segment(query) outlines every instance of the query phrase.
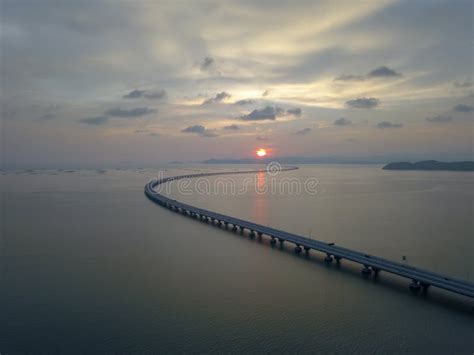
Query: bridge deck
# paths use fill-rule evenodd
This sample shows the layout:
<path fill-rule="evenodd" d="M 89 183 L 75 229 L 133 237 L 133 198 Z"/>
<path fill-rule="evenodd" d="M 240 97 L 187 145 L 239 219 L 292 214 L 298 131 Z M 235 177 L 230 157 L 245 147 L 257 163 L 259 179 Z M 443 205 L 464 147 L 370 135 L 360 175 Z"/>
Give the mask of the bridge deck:
<path fill-rule="evenodd" d="M 262 170 L 253 170 L 251 171 L 246 171 L 215 173 L 206 173 L 176 176 L 166 178 L 159 180 L 152 180 L 145 187 L 145 192 L 146 196 L 156 203 L 190 213 L 215 220 L 255 232 L 267 235 L 273 238 L 293 243 L 308 250 L 312 249 L 325 253 L 329 256 L 333 256 L 339 259 L 346 259 L 363 265 L 377 272 L 383 271 L 411 279 L 418 284 L 426 287 L 431 285 L 439 288 L 469 297 L 474 298 L 474 284 L 470 282 L 442 275 L 426 270 L 410 266 L 353 250 L 330 244 L 248 221 L 200 208 L 171 199 L 158 193 L 154 189 L 157 185 L 180 179 L 217 175 L 254 173 L 263 172 Z M 298 168 L 290 167 L 282 170 L 292 170 Z"/>

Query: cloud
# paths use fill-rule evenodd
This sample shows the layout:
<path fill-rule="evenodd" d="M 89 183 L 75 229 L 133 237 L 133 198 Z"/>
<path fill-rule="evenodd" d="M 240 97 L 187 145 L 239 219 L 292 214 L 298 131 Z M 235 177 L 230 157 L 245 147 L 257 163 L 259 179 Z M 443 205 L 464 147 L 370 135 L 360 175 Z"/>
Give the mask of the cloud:
<path fill-rule="evenodd" d="M 201 71 L 206 71 L 210 69 L 214 64 L 215 61 L 214 60 L 212 57 L 205 57 L 203 61 L 200 66 Z"/>
<path fill-rule="evenodd" d="M 123 96 L 123 98 L 128 99 L 146 98 L 149 99 L 163 99 L 167 97 L 167 92 L 163 89 L 160 90 L 152 92 L 145 90 L 134 90 L 127 94 Z"/>
<path fill-rule="evenodd" d="M 452 121 L 452 117 L 450 116 L 445 116 L 440 115 L 432 117 L 428 117 L 427 116 L 426 121 L 434 123 L 439 123 L 448 122 Z"/>
<path fill-rule="evenodd" d="M 394 77 L 401 76 L 401 74 L 385 66 L 381 66 L 373 70 L 367 74 L 367 77 L 372 77 L 370 78 L 377 77 Z"/>
<path fill-rule="evenodd" d="M 381 129 L 390 128 L 399 128 L 403 126 L 403 124 L 399 123 L 393 123 L 386 121 L 382 121 L 377 124 L 376 127 Z"/>
<path fill-rule="evenodd" d="M 190 126 L 182 130 L 181 132 L 188 133 L 196 133 L 200 134 L 204 132 L 206 130 L 204 126 L 200 125 L 192 125 L 194 126 Z"/>
<path fill-rule="evenodd" d="M 268 137 L 264 136 L 257 136 L 256 139 L 258 141 L 268 141 L 269 139 Z"/>
<path fill-rule="evenodd" d="M 333 79 L 333 81 L 363 81 L 367 79 L 378 78 L 385 78 L 398 77 L 403 75 L 385 66 L 381 66 L 370 71 L 367 75 L 361 75 L 343 74 Z"/>
<path fill-rule="evenodd" d="M 239 100 L 234 103 L 236 105 L 245 105 L 254 104 L 255 102 L 255 100 L 249 99 L 241 99 L 243 100 Z"/>
<path fill-rule="evenodd" d="M 338 118 L 340 119 L 336 119 L 333 123 L 335 125 L 344 126 L 352 124 L 352 121 L 345 118 Z"/>
<path fill-rule="evenodd" d="M 287 110 L 287 114 L 293 115 L 296 116 L 301 116 L 302 112 L 301 108 L 292 108 Z"/>
<path fill-rule="evenodd" d="M 463 82 L 455 82 L 453 83 L 454 87 L 459 88 L 469 88 L 473 86 L 473 82 L 467 80 Z"/>
<path fill-rule="evenodd" d="M 141 98 L 146 91 L 147 90 L 134 90 L 129 93 L 123 96 L 123 98 L 128 99 Z"/>
<path fill-rule="evenodd" d="M 142 133 L 147 133 L 150 131 L 147 129 L 138 129 L 133 132 L 139 134 Z"/>
<path fill-rule="evenodd" d="M 117 108 L 113 108 L 109 109 L 104 112 L 107 115 L 118 117 L 122 117 L 126 118 L 131 117 L 138 117 L 150 114 L 156 113 L 158 111 L 157 110 L 153 108 L 144 107 L 140 107 L 138 108 L 134 108 L 129 110 L 125 109 Z"/>
<path fill-rule="evenodd" d="M 269 95 L 271 91 L 272 90 L 269 89 L 265 90 L 262 94 L 263 97 L 265 97 Z"/>
<path fill-rule="evenodd" d="M 240 128 L 239 126 L 235 124 L 230 124 L 232 125 L 225 126 L 224 129 L 227 130 L 239 130 Z"/>
<path fill-rule="evenodd" d="M 203 105 L 210 104 L 219 103 L 226 99 L 231 97 L 231 95 L 224 91 L 222 92 L 217 94 L 213 97 L 206 100 L 201 104 Z"/>
<path fill-rule="evenodd" d="M 107 123 L 108 121 L 108 117 L 106 116 L 100 116 L 96 117 L 92 117 L 80 119 L 79 122 L 84 123 L 90 125 L 94 125 L 98 126 L 99 125 L 103 125 Z"/>
<path fill-rule="evenodd" d="M 298 131 L 295 132 L 296 135 L 303 135 L 308 134 L 313 130 L 310 128 L 305 128 L 303 129 L 302 129 Z"/>
<path fill-rule="evenodd" d="M 452 109 L 457 112 L 465 113 L 474 111 L 474 107 L 468 105 L 462 104 L 458 104 Z"/>
<path fill-rule="evenodd" d="M 217 135 L 214 130 L 209 130 L 204 127 L 205 126 L 199 125 L 193 125 L 181 130 L 181 132 L 186 133 L 194 133 L 199 135 L 203 137 L 217 137 Z"/>
<path fill-rule="evenodd" d="M 360 75 L 356 75 L 344 74 L 333 79 L 333 81 L 361 81 L 365 80 L 365 77 Z"/>
<path fill-rule="evenodd" d="M 359 98 L 347 101 L 346 100 L 346 105 L 355 108 L 359 108 L 370 109 L 375 107 L 379 105 L 380 101 L 376 98 Z"/>
<path fill-rule="evenodd" d="M 277 116 L 281 116 L 283 114 L 284 110 L 278 107 L 266 106 L 268 107 L 266 107 L 262 109 L 256 109 L 249 113 L 249 114 L 239 117 L 243 120 L 250 121 L 271 120 L 275 120 Z"/>
<path fill-rule="evenodd" d="M 158 137 L 159 135 L 159 133 L 154 132 L 150 132 L 149 135 L 154 137 Z"/>

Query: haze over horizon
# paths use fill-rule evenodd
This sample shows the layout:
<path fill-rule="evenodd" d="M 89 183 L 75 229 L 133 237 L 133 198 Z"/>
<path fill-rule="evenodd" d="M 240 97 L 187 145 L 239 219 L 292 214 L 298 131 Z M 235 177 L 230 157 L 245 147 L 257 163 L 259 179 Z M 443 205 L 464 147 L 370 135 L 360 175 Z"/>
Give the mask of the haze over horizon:
<path fill-rule="evenodd" d="M 256 148 L 266 148 L 270 157 L 344 157 L 356 160 L 372 157 L 449 160 L 473 160 L 473 1 L 365 1 L 357 4 L 346 1 L 253 2 L 249 1 L 149 2 L 76 1 L 72 2 L 3 0 L 1 4 L 1 69 L 2 167 L 34 167 L 142 165 L 180 161 L 253 158 Z"/>

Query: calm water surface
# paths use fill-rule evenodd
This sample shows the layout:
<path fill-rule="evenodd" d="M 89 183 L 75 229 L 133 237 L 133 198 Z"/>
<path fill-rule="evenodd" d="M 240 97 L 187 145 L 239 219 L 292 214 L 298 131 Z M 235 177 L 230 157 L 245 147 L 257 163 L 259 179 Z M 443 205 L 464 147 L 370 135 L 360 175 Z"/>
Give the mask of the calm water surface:
<path fill-rule="evenodd" d="M 474 301 L 432 288 L 427 295 L 409 293 L 408 281 L 382 273 L 377 280 L 361 278 L 359 266 L 343 261 L 340 266 L 323 264 L 323 255 L 313 252 L 308 257 L 295 255 L 290 245 L 272 248 L 264 237 L 261 242 L 180 216 L 150 202 L 143 194 L 143 184 L 163 170 L 169 175 L 205 171 L 216 171 L 249 168 L 244 166 L 186 166 L 174 165 L 153 169 L 60 171 L 56 170 L 4 171 L 1 176 L 0 303 L 0 353 L 42 352 L 241 352 L 432 353 L 473 354 Z M 399 261 L 406 255 L 406 263 L 474 281 L 474 239 L 473 226 L 474 174 L 459 172 L 410 172 L 384 171 L 378 166 L 308 165 L 272 178 L 262 174 L 230 177 L 239 194 L 214 188 L 207 194 L 188 193 L 173 183 L 168 193 L 175 198 L 212 210 Z M 262 193 L 265 186 L 282 186 L 283 178 L 317 178 L 317 194 L 298 193 L 286 190 Z M 208 180 L 212 187 L 218 176 Z"/>

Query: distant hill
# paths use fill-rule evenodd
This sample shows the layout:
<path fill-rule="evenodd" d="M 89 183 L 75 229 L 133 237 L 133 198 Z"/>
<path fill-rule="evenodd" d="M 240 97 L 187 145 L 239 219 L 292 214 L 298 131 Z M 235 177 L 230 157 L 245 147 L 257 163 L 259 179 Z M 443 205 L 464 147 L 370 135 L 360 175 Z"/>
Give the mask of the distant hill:
<path fill-rule="evenodd" d="M 441 162 L 433 160 L 429 160 L 427 161 L 422 161 L 414 163 L 408 162 L 392 162 L 388 164 L 383 167 L 384 170 L 428 170 L 461 171 L 474 171 L 474 161 L 448 162 Z"/>
<path fill-rule="evenodd" d="M 334 157 L 300 157 L 297 156 L 293 157 L 278 157 L 256 158 L 247 158 L 233 159 L 229 158 L 225 159 L 210 159 L 202 161 L 200 163 L 209 164 L 265 164 L 276 161 L 282 164 L 381 164 L 387 161 L 387 159 L 377 157 L 369 158 L 356 158 Z"/>

